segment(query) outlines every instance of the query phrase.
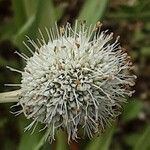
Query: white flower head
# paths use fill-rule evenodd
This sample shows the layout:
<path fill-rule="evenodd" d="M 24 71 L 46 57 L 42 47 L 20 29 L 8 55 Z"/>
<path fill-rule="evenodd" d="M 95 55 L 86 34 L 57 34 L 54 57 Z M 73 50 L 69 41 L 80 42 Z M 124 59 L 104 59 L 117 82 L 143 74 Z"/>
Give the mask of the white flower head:
<path fill-rule="evenodd" d="M 77 20 L 73 29 L 69 23 L 68 23 L 63 27 L 54 29 L 46 30 L 48 37 L 48 42 L 45 42 L 44 37 L 40 30 L 41 38 L 37 44 L 30 39 L 27 40 L 35 47 L 35 53 L 26 45 L 33 55 L 31 58 L 24 55 L 20 55 L 26 60 L 26 66 L 22 72 L 21 91 L 19 103 L 22 107 L 22 111 L 28 119 L 32 118 L 33 122 L 26 128 L 29 129 L 35 124 L 39 122 L 45 124 L 49 131 L 49 139 L 54 141 L 56 132 L 60 128 L 66 131 L 68 136 L 68 141 L 77 139 L 79 130 L 82 128 L 87 136 L 91 138 L 96 133 L 97 133 L 113 120 L 119 113 L 119 109 L 122 103 L 126 101 L 126 97 L 132 95 L 133 91 L 130 90 L 130 86 L 134 85 L 135 76 L 130 73 L 131 63 L 129 56 L 122 49 L 119 45 L 118 38 L 113 42 L 113 34 L 106 31 L 100 31 L 101 22 L 97 22 L 96 25 L 87 27 L 85 23 L 79 23 Z"/>

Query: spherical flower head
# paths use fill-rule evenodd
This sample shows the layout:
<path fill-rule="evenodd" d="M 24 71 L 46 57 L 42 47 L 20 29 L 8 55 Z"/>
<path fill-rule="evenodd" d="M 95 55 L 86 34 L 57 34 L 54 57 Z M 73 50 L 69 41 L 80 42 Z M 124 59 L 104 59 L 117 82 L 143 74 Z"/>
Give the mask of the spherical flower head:
<path fill-rule="evenodd" d="M 134 85 L 135 76 L 130 73 L 131 65 L 132 65 L 129 57 L 125 51 L 119 46 L 118 39 L 113 40 L 113 34 L 106 31 L 101 31 L 100 28 L 101 24 L 97 21 L 96 25 L 87 27 L 85 23 L 79 23 L 77 20 L 73 29 L 69 23 L 68 23 L 63 27 L 58 28 L 56 24 L 55 32 L 54 29 L 46 30 L 48 37 L 48 42 L 45 42 L 44 37 L 40 30 L 41 38 L 37 44 L 29 38 L 28 41 L 35 47 L 35 53 L 26 45 L 33 55 L 31 58 L 22 55 L 26 61 L 26 66 L 23 72 L 22 71 L 21 92 L 19 103 L 22 107 L 22 111 L 28 119 L 32 118 L 33 122 L 26 128 L 28 129 L 38 122 L 45 124 L 45 126 L 49 131 L 49 139 L 51 140 L 55 139 L 55 135 L 58 129 L 60 128 L 66 131 L 68 136 L 68 141 L 77 139 L 79 134 L 79 130 L 83 129 L 86 135 L 91 138 L 96 133 L 102 130 L 102 129 L 119 115 L 121 105 L 126 101 L 126 97 L 132 95 L 133 91 L 130 91 L 130 86 Z"/>

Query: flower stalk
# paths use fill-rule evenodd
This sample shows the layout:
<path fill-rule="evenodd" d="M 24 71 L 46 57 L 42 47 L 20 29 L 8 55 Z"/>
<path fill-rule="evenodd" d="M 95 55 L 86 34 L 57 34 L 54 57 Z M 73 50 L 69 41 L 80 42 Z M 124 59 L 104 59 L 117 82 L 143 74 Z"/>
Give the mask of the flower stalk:
<path fill-rule="evenodd" d="M 14 102 L 18 102 L 19 100 L 19 98 L 20 90 L 17 90 L 13 91 L 0 93 L 0 103 L 5 103 Z"/>

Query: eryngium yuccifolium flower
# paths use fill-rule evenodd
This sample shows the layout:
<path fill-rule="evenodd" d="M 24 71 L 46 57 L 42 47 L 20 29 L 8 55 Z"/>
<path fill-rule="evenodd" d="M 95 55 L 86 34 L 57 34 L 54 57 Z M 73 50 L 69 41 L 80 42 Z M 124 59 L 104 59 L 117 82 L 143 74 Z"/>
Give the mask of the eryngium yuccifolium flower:
<path fill-rule="evenodd" d="M 31 58 L 20 54 L 26 61 L 26 66 L 21 74 L 22 74 L 21 89 L 21 93 L 19 103 L 22 107 L 22 111 L 27 118 L 28 119 L 32 118 L 33 122 L 26 128 L 29 129 L 38 122 L 45 124 L 49 131 L 49 139 L 51 140 L 55 139 L 55 135 L 58 129 L 60 128 L 66 131 L 68 136 L 68 141 L 77 139 L 79 134 L 79 129 L 83 129 L 86 135 L 91 138 L 96 133 L 97 133 L 113 120 L 120 113 L 119 108 L 121 107 L 122 103 L 126 101 L 126 97 L 132 95 L 133 91 L 130 90 L 130 86 L 134 85 L 135 76 L 130 73 L 131 65 L 130 57 L 123 51 L 118 42 L 118 38 L 113 41 L 113 34 L 106 31 L 101 31 L 100 28 L 101 25 L 99 21 L 93 26 L 88 27 L 83 23 L 76 22 L 74 28 L 68 23 L 63 27 L 58 28 L 56 24 L 56 29 L 46 30 L 48 38 L 48 42 L 45 42 L 45 39 L 40 30 L 41 40 L 37 40 L 37 43 L 28 38 L 29 43 L 35 48 L 35 53 L 26 45 L 33 55 Z"/>

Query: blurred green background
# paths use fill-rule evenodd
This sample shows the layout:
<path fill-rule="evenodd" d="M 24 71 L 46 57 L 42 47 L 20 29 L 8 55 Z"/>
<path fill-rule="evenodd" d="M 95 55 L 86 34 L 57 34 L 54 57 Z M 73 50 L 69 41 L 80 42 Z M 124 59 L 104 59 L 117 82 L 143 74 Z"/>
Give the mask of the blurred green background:
<path fill-rule="evenodd" d="M 56 140 L 53 144 L 45 143 L 44 140 L 44 132 L 38 132 L 38 128 L 32 135 L 30 131 L 24 132 L 24 127 L 30 123 L 30 120 L 26 120 L 24 116 L 22 115 L 16 117 L 10 113 L 10 107 L 13 104 L 0 104 L 0 150 L 68 150 L 66 149 L 74 150 L 78 150 L 82 149 L 87 150 L 150 150 L 150 85 L 150 8 L 150 0 L 0 0 L 0 92 L 18 89 L 16 88 L 3 86 L 7 83 L 20 83 L 20 75 L 10 71 L 5 67 L 8 65 L 19 69 L 24 67 L 24 61 L 14 53 L 16 50 L 28 54 L 27 48 L 26 50 L 21 41 L 26 40 L 25 35 L 27 35 L 33 39 L 35 39 L 39 36 L 38 31 L 39 27 L 42 31 L 46 27 L 52 27 L 56 20 L 60 26 L 61 25 L 67 22 L 74 23 L 75 19 L 81 19 L 86 20 L 88 24 L 94 23 L 99 20 L 103 23 L 102 30 L 109 29 L 110 32 L 115 32 L 115 37 L 120 34 L 120 43 L 128 52 L 131 56 L 135 67 L 134 72 L 138 78 L 134 88 L 136 91 L 132 98 L 128 100 L 129 103 L 124 105 L 122 115 L 117 118 L 116 124 L 109 127 L 102 135 L 91 140 L 86 139 L 82 139 L 77 143 L 73 142 L 68 146 L 65 135 L 59 131 Z"/>

